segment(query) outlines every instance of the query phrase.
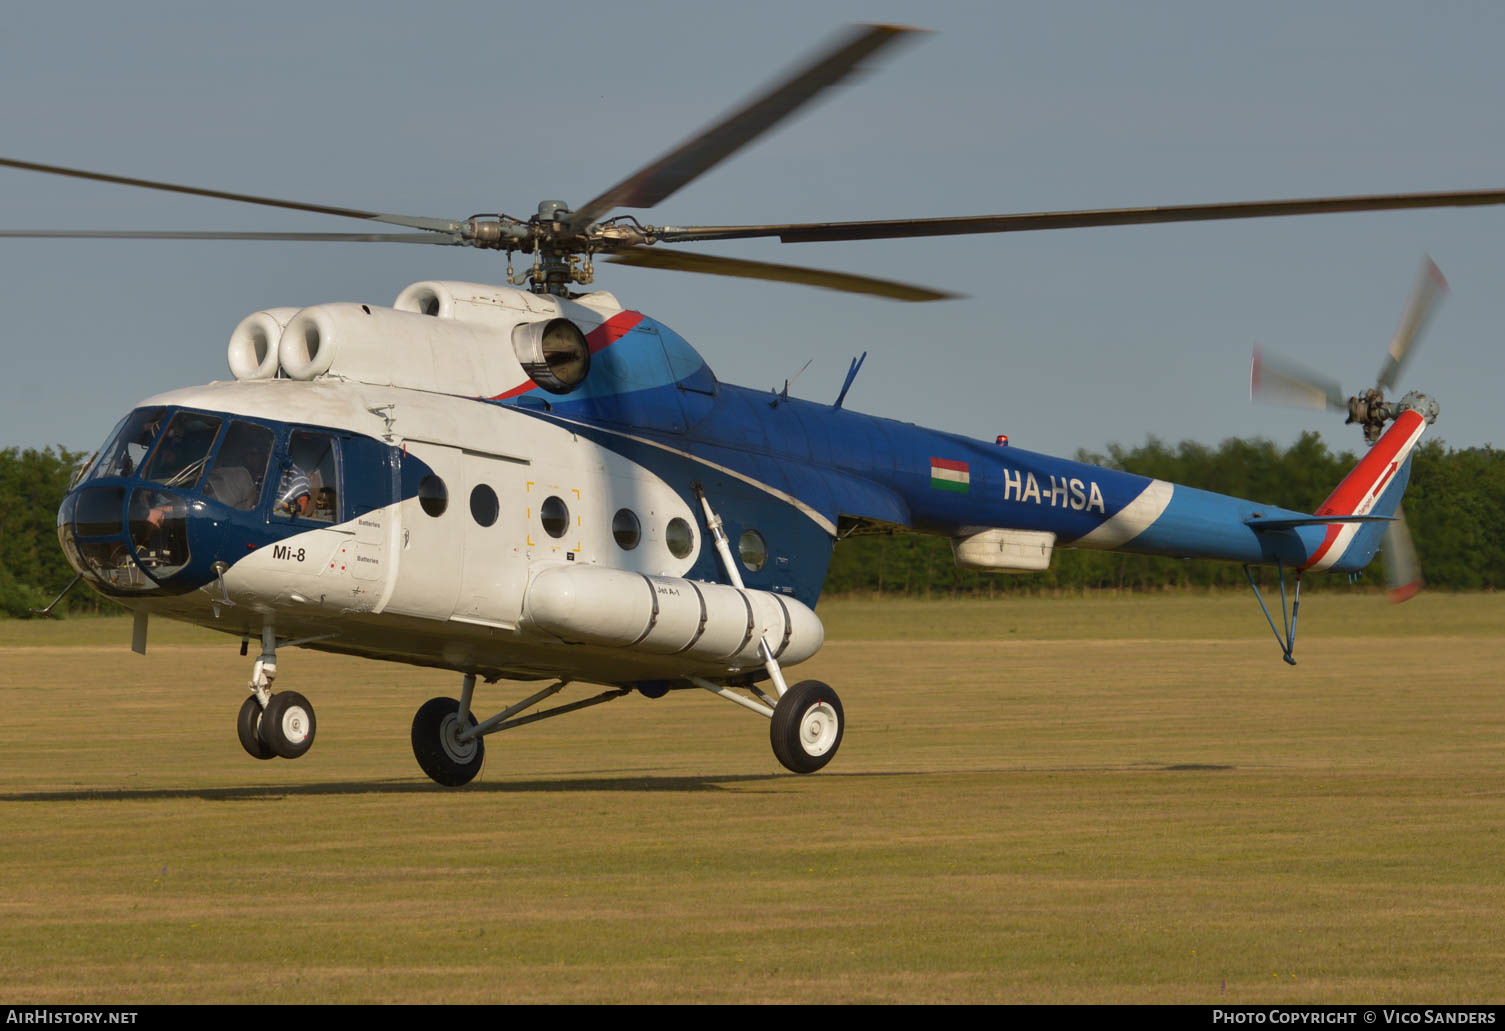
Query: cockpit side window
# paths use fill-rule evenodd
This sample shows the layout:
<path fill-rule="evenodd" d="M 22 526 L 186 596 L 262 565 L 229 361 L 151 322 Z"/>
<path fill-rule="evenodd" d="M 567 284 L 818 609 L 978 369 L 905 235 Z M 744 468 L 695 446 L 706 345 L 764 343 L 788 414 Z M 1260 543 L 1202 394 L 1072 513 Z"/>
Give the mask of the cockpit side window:
<path fill-rule="evenodd" d="M 219 417 L 188 411 L 179 411 L 171 420 L 152 454 L 144 474 L 146 478 L 170 486 L 192 487 L 202 472 L 222 422 Z"/>
<path fill-rule="evenodd" d="M 201 490 L 207 496 L 238 510 L 247 511 L 255 508 L 261 497 L 270 457 L 274 444 L 274 435 L 270 429 L 251 423 L 236 420 L 231 422 L 211 470 L 205 478 Z"/>
<path fill-rule="evenodd" d="M 338 448 L 335 439 L 327 434 L 296 430 L 290 435 L 287 456 L 288 461 L 282 471 L 273 508 L 274 515 L 285 518 L 305 519 L 323 523 L 333 523 L 339 520 Z"/>
<path fill-rule="evenodd" d="M 95 465 L 88 475 L 92 477 L 129 477 L 139 469 L 164 421 L 165 407 L 140 408 L 123 419 L 105 446 L 101 448 Z"/>

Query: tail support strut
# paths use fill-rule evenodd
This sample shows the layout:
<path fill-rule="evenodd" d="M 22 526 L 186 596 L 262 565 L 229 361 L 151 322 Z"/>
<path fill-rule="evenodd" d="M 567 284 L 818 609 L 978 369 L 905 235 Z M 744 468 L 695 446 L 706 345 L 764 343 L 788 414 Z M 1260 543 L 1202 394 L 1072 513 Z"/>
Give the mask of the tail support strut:
<path fill-rule="evenodd" d="M 1244 564 L 1243 569 L 1250 584 L 1282 651 L 1282 658 L 1288 664 L 1294 666 L 1293 650 L 1301 588 L 1301 571 L 1296 571 L 1294 597 L 1287 617 L 1287 603 L 1284 567 L 1278 558 L 1276 564 L 1281 593 L 1282 617 L 1285 632 L 1283 637 L 1264 601 L 1259 587 L 1248 564 Z"/>

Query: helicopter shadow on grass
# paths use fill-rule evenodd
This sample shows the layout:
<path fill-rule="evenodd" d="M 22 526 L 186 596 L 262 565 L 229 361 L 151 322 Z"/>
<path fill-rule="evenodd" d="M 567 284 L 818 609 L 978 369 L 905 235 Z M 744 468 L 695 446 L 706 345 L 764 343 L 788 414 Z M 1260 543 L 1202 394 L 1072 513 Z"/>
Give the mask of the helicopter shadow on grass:
<path fill-rule="evenodd" d="M 636 793 L 688 793 L 722 791 L 732 787 L 807 781 L 785 773 L 681 776 L 562 777 L 558 779 L 472 783 L 462 788 L 447 788 L 419 779 L 330 782 L 315 784 L 133 789 L 85 789 L 0 793 L 0 803 L 111 802 L 158 801 L 193 799 L 211 802 L 272 801 L 286 797 L 302 797 L 380 795 L 508 794 L 621 792 Z M 1029 767 L 931 771 L 896 770 L 821 774 L 820 781 L 878 778 L 918 778 L 1066 772 L 1229 771 L 1234 766 L 1206 764 L 1135 764 L 1129 767 Z"/>
<path fill-rule="evenodd" d="M 285 785 L 272 784 L 193 788 L 83 789 L 0 793 L 0 804 L 11 803 L 162 801 L 188 799 L 218 802 L 273 800 L 284 797 L 354 796 L 366 795 L 423 795 L 477 793 L 523 794 L 557 792 L 578 793 L 610 792 L 667 793 L 719 791 L 730 787 L 793 779 L 788 773 L 761 774 L 686 776 L 564 777 L 545 780 L 474 782 L 462 788 L 444 788 L 425 779 L 354 781 Z M 911 773 L 861 773 L 825 775 L 822 779 L 837 777 L 915 776 Z"/>

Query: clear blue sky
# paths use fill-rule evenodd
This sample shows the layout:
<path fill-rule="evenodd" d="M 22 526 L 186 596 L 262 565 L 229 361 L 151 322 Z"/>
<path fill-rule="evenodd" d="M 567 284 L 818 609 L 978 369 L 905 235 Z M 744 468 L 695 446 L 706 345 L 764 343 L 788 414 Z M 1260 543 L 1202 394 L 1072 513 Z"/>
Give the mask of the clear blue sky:
<path fill-rule="evenodd" d="M 1487 3 L 850 3 L 294 4 L 271 0 L 229 8 L 197 3 L 20 5 L 0 26 L 0 155 L 296 199 L 451 218 L 497 209 L 525 217 L 544 196 L 581 203 L 702 126 L 853 20 L 893 20 L 937 30 L 641 218 L 667 224 L 863 219 L 1505 186 L 1505 7 Z M 1056 454 L 1145 440 L 1264 435 L 1284 443 L 1311 427 L 1342 448 L 1360 447 L 1359 433 L 1333 417 L 1249 405 L 1246 362 L 1255 341 L 1334 374 L 1350 392 L 1372 383 L 1424 252 L 1433 255 L 1453 286 L 1402 386 L 1433 392 L 1443 407 L 1436 433 L 1454 445 L 1505 444 L 1498 401 L 1505 375 L 1505 209 L 1472 209 L 844 244 L 725 243 L 707 251 L 836 268 L 954 288 L 969 299 L 915 306 L 796 287 L 601 266 L 597 283 L 690 338 L 724 381 L 774 387 L 814 357 L 795 394 L 833 400 L 851 355 L 872 352 L 848 406 Z M 0 241 L 5 375 L 0 383 L 0 445 L 94 447 L 124 410 L 157 390 L 226 378 L 225 343 L 237 320 L 260 307 L 346 300 L 388 304 L 405 284 L 428 277 L 500 282 L 503 260 L 492 253 L 392 245 L 8 241 Z M 356 227 L 338 220 L 0 170 L 0 227 L 337 230 Z"/>

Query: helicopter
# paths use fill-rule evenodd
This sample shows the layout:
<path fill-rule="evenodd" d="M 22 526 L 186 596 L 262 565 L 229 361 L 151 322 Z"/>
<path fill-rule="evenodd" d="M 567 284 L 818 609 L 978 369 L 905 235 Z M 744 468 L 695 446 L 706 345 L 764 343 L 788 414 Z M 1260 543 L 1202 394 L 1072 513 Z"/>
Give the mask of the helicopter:
<path fill-rule="evenodd" d="M 960 566 L 1005 573 L 1046 569 L 1057 546 L 1241 561 L 1287 663 L 1291 663 L 1304 572 L 1359 573 L 1379 550 L 1408 547 L 1399 511 L 1413 449 L 1439 409 L 1418 392 L 1385 401 L 1441 290 L 1422 288 L 1412 299 L 1376 388 L 1352 399 L 1288 362 L 1257 354 L 1250 378 L 1254 397 L 1344 409 L 1371 434 L 1371 448 L 1316 513 L 1297 512 L 848 410 L 843 403 L 864 361 L 855 357 L 832 404 L 721 382 L 689 340 L 595 285 L 596 263 L 793 283 L 917 304 L 954 296 L 945 289 L 818 268 L 707 255 L 665 246 L 768 237 L 787 243 L 866 240 L 1505 203 L 1505 191 L 1420 193 L 901 220 L 743 225 L 656 225 L 613 211 L 654 207 L 915 33 L 893 25 L 857 26 L 738 109 L 580 206 L 546 198 L 527 216 L 492 212 L 442 219 L 297 202 L 0 157 L 0 167 L 362 220 L 399 231 L 287 233 L 156 230 L 0 230 L 4 237 L 260 240 L 421 244 L 499 251 L 507 256 L 505 285 L 427 279 L 410 285 L 387 307 L 352 302 L 256 311 L 233 329 L 227 353 L 233 380 L 167 391 L 138 403 L 79 469 L 57 515 L 60 545 L 80 582 L 134 610 L 133 648 L 144 654 L 150 616 L 186 621 L 240 637 L 242 654 L 259 647 L 236 722 L 241 747 L 256 760 L 295 759 L 311 749 L 318 729 L 313 702 L 296 690 L 274 690 L 279 650 L 300 647 L 449 670 L 461 675 L 459 698 L 433 698 L 416 711 L 410 737 L 418 766 L 439 785 L 462 787 L 483 769 L 486 736 L 636 694 L 653 700 L 675 690 L 703 690 L 767 718 L 774 757 L 796 774 L 822 770 L 840 750 L 846 722 L 838 692 L 818 680 L 789 683 L 784 671 L 817 654 L 825 635 L 816 607 L 835 542 L 858 534 L 923 533 L 949 538 Z M 475 711 L 477 681 L 544 685 L 483 719 Z M 1280 624 L 1265 603 L 1252 569 L 1273 565 L 1283 593 Z M 602 687 L 590 698 L 537 708 L 575 683 Z M 1295 576 L 1295 600 L 1286 613 L 1286 572 Z"/>

